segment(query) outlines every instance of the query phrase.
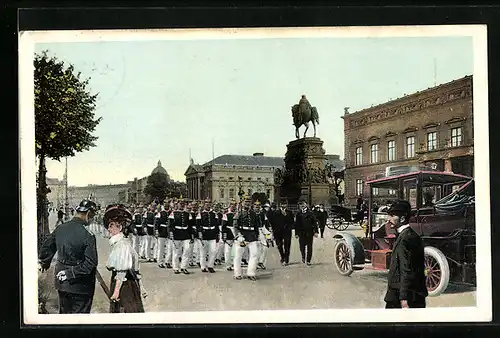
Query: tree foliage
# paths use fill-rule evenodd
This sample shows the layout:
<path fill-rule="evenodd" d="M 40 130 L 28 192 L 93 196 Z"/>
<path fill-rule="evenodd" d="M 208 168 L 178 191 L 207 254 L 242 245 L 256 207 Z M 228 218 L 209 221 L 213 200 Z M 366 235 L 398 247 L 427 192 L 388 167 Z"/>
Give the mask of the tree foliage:
<path fill-rule="evenodd" d="M 35 121 L 35 139 L 36 155 L 58 160 L 67 156 L 74 156 L 76 152 L 80 152 L 94 147 L 97 137 L 92 134 L 102 118 L 95 118 L 94 112 L 96 105 L 97 94 L 92 95 L 88 87 L 90 79 L 80 79 L 81 72 L 76 73 L 72 64 L 67 66 L 55 57 L 49 58 L 46 51 L 34 57 Z"/>
<path fill-rule="evenodd" d="M 251 199 L 252 199 L 252 203 L 254 203 L 257 201 L 259 201 L 262 205 L 268 202 L 268 198 L 266 193 L 256 192 L 252 194 Z"/>
<path fill-rule="evenodd" d="M 149 196 L 150 201 L 156 200 L 160 202 L 164 202 L 166 198 L 175 198 L 186 197 L 187 193 L 187 187 L 186 183 L 182 182 L 176 182 L 170 179 L 169 176 L 163 173 L 154 173 L 148 177 L 146 186 L 144 189 L 144 193 Z"/>

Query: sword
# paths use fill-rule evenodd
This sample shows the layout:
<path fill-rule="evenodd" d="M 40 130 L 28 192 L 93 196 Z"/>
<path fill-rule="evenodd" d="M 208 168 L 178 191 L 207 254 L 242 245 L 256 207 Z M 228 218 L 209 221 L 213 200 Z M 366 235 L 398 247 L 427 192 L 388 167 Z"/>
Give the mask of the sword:
<path fill-rule="evenodd" d="M 99 272 L 97 268 L 96 269 L 96 277 L 102 289 L 106 295 L 109 300 L 111 300 L 111 295 L 109 287 L 107 285 L 104 280 L 102 276 Z"/>

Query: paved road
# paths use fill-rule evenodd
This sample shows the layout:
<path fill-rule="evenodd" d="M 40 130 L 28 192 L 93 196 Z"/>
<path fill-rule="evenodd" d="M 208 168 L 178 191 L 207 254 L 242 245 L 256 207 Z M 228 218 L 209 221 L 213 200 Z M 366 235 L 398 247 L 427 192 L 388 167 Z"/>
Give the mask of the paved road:
<path fill-rule="evenodd" d="M 314 239 L 314 252 L 311 266 L 306 266 L 300 263 L 300 254 L 297 240 L 293 240 L 291 251 L 291 264 L 285 268 L 280 265 L 278 251 L 274 247 L 270 251 L 266 271 L 258 270 L 258 281 L 254 282 L 247 280 L 236 281 L 232 278 L 232 274 L 221 267 L 216 267 L 216 274 L 206 274 L 195 268 L 190 270 L 194 273 L 186 276 L 182 274 L 176 275 L 170 270 L 158 268 L 155 263 L 141 263 L 141 271 L 145 288 L 149 291 L 149 296 L 145 301 L 145 308 L 147 312 L 170 311 L 211 311 L 252 310 L 358 308 L 381 308 L 386 285 L 386 273 L 367 270 L 357 271 L 349 277 L 340 276 L 336 271 L 332 261 L 334 241 L 332 237 L 335 231 L 327 229 L 324 238 Z M 475 291 L 452 287 L 449 292 L 440 296 L 428 299 L 428 306 L 475 306 Z M 99 258 L 99 269 L 105 280 L 109 280 L 109 272 L 104 268 L 110 247 L 106 239 L 97 235 Z M 102 290 L 97 286 L 93 312 L 106 312 L 108 304 Z M 359 226 L 347 230 L 362 235 Z"/>

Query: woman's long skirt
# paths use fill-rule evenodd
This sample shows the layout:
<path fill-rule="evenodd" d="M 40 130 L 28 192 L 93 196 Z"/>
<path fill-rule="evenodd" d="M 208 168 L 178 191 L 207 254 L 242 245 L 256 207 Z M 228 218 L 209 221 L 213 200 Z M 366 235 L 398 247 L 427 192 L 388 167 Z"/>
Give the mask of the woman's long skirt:
<path fill-rule="evenodd" d="M 141 296 L 139 282 L 136 280 L 131 279 L 127 279 L 122 285 L 120 291 L 119 301 L 115 302 L 110 302 L 110 313 L 141 313 L 145 312 L 144 309 Z M 110 288 L 110 292 L 113 293 L 115 288 L 116 282 L 115 277 L 115 273 L 113 273 L 111 279 Z"/>

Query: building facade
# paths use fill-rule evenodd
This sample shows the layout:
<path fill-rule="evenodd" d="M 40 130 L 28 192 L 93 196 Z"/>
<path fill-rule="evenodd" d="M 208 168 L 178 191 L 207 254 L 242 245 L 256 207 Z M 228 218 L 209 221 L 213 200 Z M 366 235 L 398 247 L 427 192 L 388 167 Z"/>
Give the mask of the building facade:
<path fill-rule="evenodd" d="M 357 196 L 368 194 L 366 181 L 385 175 L 385 170 L 388 166 L 411 165 L 426 165 L 442 171 L 446 171 L 473 176 L 473 146 L 474 142 L 473 127 L 473 108 L 472 75 L 462 78 L 376 106 L 349 114 L 344 114 L 345 152 L 345 197 L 348 204 L 355 204 Z M 395 191 L 373 191 L 374 200 L 386 200 L 395 197 Z"/>
<path fill-rule="evenodd" d="M 255 153 L 251 156 L 241 155 L 222 155 L 202 165 L 191 163 L 185 173 L 189 199 L 200 200 L 208 199 L 226 204 L 232 200 L 239 201 L 239 195 L 240 189 L 245 195 L 250 196 L 254 193 L 265 193 L 270 201 L 275 201 L 274 186 L 274 173 L 276 169 L 284 167 L 284 158 L 280 157 L 272 157 L 266 156 L 262 153 Z M 344 165 L 344 161 L 340 160 L 339 155 L 327 155 L 327 162 L 333 165 L 337 170 L 343 170 Z"/>
<path fill-rule="evenodd" d="M 47 199 L 51 207 L 57 208 L 64 207 L 65 201 L 65 181 L 57 179 L 50 178 L 46 178 L 46 182 L 48 187 L 50 191 L 47 195 Z"/>

